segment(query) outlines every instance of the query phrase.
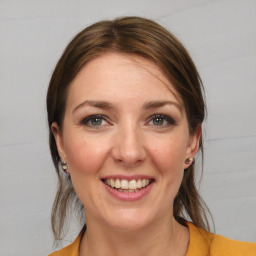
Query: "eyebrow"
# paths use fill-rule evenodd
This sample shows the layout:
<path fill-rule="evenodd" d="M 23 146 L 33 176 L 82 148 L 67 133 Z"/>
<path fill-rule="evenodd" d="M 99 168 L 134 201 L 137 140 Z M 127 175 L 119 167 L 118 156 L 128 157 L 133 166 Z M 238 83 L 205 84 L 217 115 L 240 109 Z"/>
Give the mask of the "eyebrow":
<path fill-rule="evenodd" d="M 86 100 L 84 101 L 74 108 L 72 112 L 74 113 L 76 111 L 80 108 L 86 105 L 92 106 L 98 108 L 110 110 L 108 109 L 115 109 L 116 107 L 112 104 L 106 101 L 96 101 Z M 182 114 L 182 107 L 177 102 L 171 101 L 159 101 L 155 100 L 157 101 L 151 101 L 147 102 L 143 105 L 143 109 L 147 109 L 146 110 L 150 109 L 154 109 L 162 107 L 166 105 L 173 105 L 177 107 Z"/>
<path fill-rule="evenodd" d="M 152 101 L 145 103 L 143 106 L 144 109 L 151 109 L 158 108 L 162 107 L 166 105 L 174 105 L 182 114 L 182 109 L 181 105 L 176 102 L 172 101 Z"/>
<path fill-rule="evenodd" d="M 82 107 L 86 105 L 92 106 L 97 108 L 106 109 L 113 109 L 115 108 L 114 105 L 108 102 L 104 101 L 94 101 L 86 100 L 84 101 L 74 108 L 72 112 L 74 113 L 77 110 Z"/>

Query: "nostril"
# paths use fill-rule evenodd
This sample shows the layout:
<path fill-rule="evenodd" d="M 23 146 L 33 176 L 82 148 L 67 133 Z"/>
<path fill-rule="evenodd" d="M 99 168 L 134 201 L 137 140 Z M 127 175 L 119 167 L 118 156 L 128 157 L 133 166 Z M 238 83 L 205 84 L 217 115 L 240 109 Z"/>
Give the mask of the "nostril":
<path fill-rule="evenodd" d="M 133 165 L 144 161 L 146 156 L 146 154 L 145 149 L 140 141 L 141 140 L 134 135 L 129 134 L 127 135 L 119 136 L 118 140 L 116 141 L 114 146 L 112 150 L 112 154 L 113 158 L 116 162 L 121 163 L 126 166 L 133 166 Z"/>

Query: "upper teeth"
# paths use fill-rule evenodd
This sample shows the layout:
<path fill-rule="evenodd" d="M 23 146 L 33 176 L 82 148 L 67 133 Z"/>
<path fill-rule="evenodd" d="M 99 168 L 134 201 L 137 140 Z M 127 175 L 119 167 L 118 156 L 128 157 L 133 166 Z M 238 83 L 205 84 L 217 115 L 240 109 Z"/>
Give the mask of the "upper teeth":
<path fill-rule="evenodd" d="M 123 179 L 106 179 L 104 182 L 108 185 L 114 188 L 120 189 L 118 188 L 125 189 L 139 189 L 147 186 L 150 182 L 150 180 L 149 179 L 145 179 L 131 180 L 130 181 Z"/>

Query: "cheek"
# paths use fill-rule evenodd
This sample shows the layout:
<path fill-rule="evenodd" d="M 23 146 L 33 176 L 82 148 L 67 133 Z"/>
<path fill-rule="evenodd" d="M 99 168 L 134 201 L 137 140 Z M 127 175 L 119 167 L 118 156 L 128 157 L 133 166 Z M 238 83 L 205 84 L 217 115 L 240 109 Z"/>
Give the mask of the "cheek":
<path fill-rule="evenodd" d="M 160 140 L 158 139 L 151 142 L 150 153 L 152 157 L 151 158 L 154 162 L 155 165 L 157 165 L 159 170 L 164 173 L 173 173 L 182 171 L 183 172 L 184 165 L 184 161 L 186 154 L 186 144 L 184 140 L 175 136 L 169 136 L 171 137 L 166 137 Z"/>
<path fill-rule="evenodd" d="M 167 208 L 169 211 L 173 204 L 173 202 L 178 192 L 183 178 L 184 172 L 184 160 L 186 152 L 186 144 L 182 137 L 178 138 L 177 136 L 171 136 L 162 140 L 152 141 L 151 154 L 151 158 L 155 167 L 159 174 L 158 179 L 160 186 L 161 193 L 159 192 L 159 200 L 163 200 L 160 203 L 163 213 Z"/>
<path fill-rule="evenodd" d="M 74 188 L 78 197 L 83 204 L 86 209 L 93 208 L 92 206 L 97 204 L 97 199 L 95 203 L 95 199 L 100 198 L 99 191 L 96 189 L 98 185 L 99 179 L 99 175 L 101 168 L 104 163 L 107 153 L 107 149 L 106 145 L 101 143 L 97 140 L 88 136 L 84 138 L 80 136 L 70 136 L 68 140 L 66 141 L 65 148 L 67 156 L 68 165 L 70 168 L 70 172 Z"/>
<path fill-rule="evenodd" d="M 87 175 L 92 174 L 98 171 L 103 163 L 107 153 L 107 146 L 103 143 L 93 137 L 87 136 L 73 136 L 68 139 L 65 145 L 66 152 L 67 156 L 67 160 L 73 174 L 77 173 L 81 173 Z"/>

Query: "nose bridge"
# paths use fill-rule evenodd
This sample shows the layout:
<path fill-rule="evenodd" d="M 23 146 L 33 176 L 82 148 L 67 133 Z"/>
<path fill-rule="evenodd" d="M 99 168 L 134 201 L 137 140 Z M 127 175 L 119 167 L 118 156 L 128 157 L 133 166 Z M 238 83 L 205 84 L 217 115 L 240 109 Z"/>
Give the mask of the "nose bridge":
<path fill-rule="evenodd" d="M 113 155 L 115 159 L 116 160 L 123 163 L 125 165 L 130 166 L 128 165 L 133 165 L 144 160 L 146 153 L 143 144 L 143 135 L 140 129 L 139 124 L 138 126 L 135 122 L 127 121 L 118 126 L 118 130 L 116 135 L 115 144 L 113 150 Z"/>

